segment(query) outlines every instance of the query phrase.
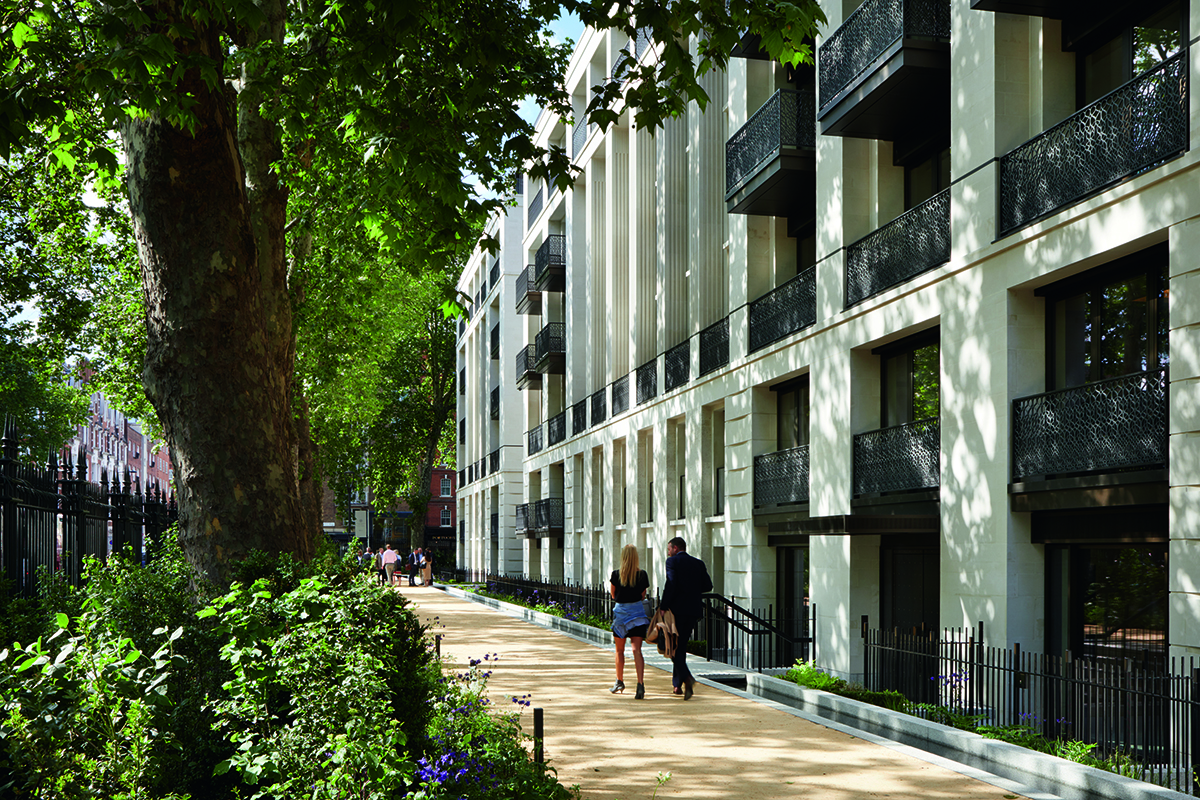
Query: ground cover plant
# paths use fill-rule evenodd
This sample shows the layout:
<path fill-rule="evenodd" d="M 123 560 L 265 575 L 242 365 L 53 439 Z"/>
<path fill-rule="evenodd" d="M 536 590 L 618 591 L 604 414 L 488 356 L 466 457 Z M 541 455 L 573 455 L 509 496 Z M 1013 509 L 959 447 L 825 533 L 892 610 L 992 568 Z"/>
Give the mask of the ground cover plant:
<path fill-rule="evenodd" d="M 543 765 L 532 763 L 519 724 L 519 704 L 500 712 L 486 698 L 486 677 L 474 666 L 462 676 L 444 675 L 427 630 L 401 595 L 370 580 L 354 561 L 327 554 L 309 564 L 273 557 L 248 558 L 228 591 L 214 592 L 192 585 L 192 573 L 177 545 L 164 545 L 145 565 L 121 555 L 88 564 L 84 588 L 75 590 L 48 579 L 41 598 L 0 601 L 6 619 L 0 643 L 0 798 L 185 800 L 189 798 L 532 798 L 566 799 L 570 794 Z"/>

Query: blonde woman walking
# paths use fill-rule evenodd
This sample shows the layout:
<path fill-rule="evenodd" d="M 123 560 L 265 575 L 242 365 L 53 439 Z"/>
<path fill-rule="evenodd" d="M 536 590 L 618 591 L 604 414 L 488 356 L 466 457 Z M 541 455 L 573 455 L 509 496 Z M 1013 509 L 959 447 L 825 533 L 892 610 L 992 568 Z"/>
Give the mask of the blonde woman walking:
<path fill-rule="evenodd" d="M 626 545 L 622 548 L 620 569 L 613 572 L 610 578 L 611 595 L 616 602 L 612 629 L 616 647 L 616 681 L 610 691 L 615 694 L 624 691 L 623 677 L 625 661 L 625 639 L 631 639 L 637 679 L 635 699 L 644 699 L 644 661 L 641 648 L 649 623 L 643 604 L 649 585 L 647 573 L 640 569 L 637 548 L 633 545 Z"/>

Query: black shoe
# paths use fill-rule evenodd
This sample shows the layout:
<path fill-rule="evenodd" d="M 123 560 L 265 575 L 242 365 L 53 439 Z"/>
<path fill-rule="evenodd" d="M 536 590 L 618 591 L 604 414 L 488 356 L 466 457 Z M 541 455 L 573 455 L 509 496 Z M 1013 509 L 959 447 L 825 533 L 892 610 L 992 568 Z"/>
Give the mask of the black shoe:
<path fill-rule="evenodd" d="M 645 689 L 643 683 L 638 683 L 636 688 L 635 699 L 640 700 L 644 699 L 645 695 Z"/>
<path fill-rule="evenodd" d="M 619 693 L 623 693 L 625 687 L 622 680 L 617 680 L 614 684 L 610 691 L 610 692 L 614 694 Z"/>
<path fill-rule="evenodd" d="M 683 698 L 685 701 L 690 699 L 694 695 L 695 679 L 689 679 L 684 681 L 684 687 Z"/>

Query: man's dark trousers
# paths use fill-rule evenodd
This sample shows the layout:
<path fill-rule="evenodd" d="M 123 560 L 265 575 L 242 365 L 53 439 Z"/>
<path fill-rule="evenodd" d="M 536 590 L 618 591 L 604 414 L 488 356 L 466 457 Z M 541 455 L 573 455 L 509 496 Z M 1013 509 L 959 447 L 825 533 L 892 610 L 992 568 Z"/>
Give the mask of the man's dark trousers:
<path fill-rule="evenodd" d="M 696 619 L 675 614 L 675 622 L 678 633 L 677 645 L 673 654 L 672 686 L 678 689 L 693 679 L 692 675 L 686 663 L 687 645 L 695 631 Z"/>

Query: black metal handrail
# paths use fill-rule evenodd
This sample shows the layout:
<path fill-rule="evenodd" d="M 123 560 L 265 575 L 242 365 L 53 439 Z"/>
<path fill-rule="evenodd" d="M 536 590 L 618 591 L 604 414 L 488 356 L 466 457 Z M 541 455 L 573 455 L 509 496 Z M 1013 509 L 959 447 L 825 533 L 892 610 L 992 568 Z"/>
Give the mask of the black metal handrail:
<path fill-rule="evenodd" d="M 562 529 L 564 517 L 564 498 L 552 497 L 540 499 L 534 502 L 534 526 L 537 531 L 546 531 L 552 529 Z"/>
<path fill-rule="evenodd" d="M 808 445 L 793 448 L 760 455 L 754 458 L 754 503 L 757 507 L 809 502 L 810 463 Z"/>
<path fill-rule="evenodd" d="M 587 408 L 588 401 L 586 398 L 572 405 L 572 435 L 578 435 L 586 431 L 588 427 Z"/>
<path fill-rule="evenodd" d="M 500 326 L 498 322 L 491 330 L 490 335 L 490 354 L 492 359 L 498 359 L 500 350 Z"/>
<path fill-rule="evenodd" d="M 553 446 L 565 440 L 566 436 L 566 412 L 563 411 L 549 419 L 547 423 L 548 430 L 547 435 L 549 445 Z"/>
<path fill-rule="evenodd" d="M 529 514 L 529 503 L 515 505 L 515 524 L 514 529 L 518 532 L 523 532 L 528 530 Z"/>
<path fill-rule="evenodd" d="M 627 374 L 613 381 L 612 386 L 612 415 L 615 416 L 628 410 L 629 406 L 629 375 Z"/>
<path fill-rule="evenodd" d="M 565 268 L 566 260 L 566 236 L 561 234 L 550 234 L 536 252 L 534 262 L 534 281 L 539 282 L 548 269 L 552 267 Z"/>
<path fill-rule="evenodd" d="M 813 325 L 816 320 L 815 266 L 808 268 L 775 289 L 750 303 L 748 311 L 749 333 L 749 348 L 752 352 Z"/>
<path fill-rule="evenodd" d="M 854 495 L 936 488 L 940 485 L 940 418 L 930 418 L 855 435 L 853 441 Z"/>
<path fill-rule="evenodd" d="M 1168 374 L 1166 368 L 1119 377 L 1013 400 L 1013 446 L 1012 455 L 1014 480 L 1036 476 L 1091 472 L 1167 465 L 1168 447 Z"/>
<path fill-rule="evenodd" d="M 951 33 L 949 0 L 865 0 L 835 32 L 822 42 L 817 56 L 822 112 L 831 106 L 848 87 L 898 40 L 910 37 L 925 37 L 949 41 Z"/>
<path fill-rule="evenodd" d="M 538 189 L 530 203 L 528 209 L 527 226 L 532 227 L 534 222 L 541 213 L 543 206 L 543 197 L 544 187 L 539 183 Z"/>
<path fill-rule="evenodd" d="M 657 357 L 636 368 L 636 378 L 637 404 L 643 404 L 657 397 Z"/>
<path fill-rule="evenodd" d="M 537 334 L 535 339 L 537 361 L 552 355 L 565 355 L 566 343 L 566 330 L 565 323 L 558 323 L 552 322 L 545 325 Z"/>
<path fill-rule="evenodd" d="M 816 128 L 816 100 L 814 92 L 797 90 L 779 90 L 751 116 L 747 123 L 728 140 L 726 146 L 726 198 L 730 197 L 748 181 L 766 161 L 786 148 L 815 148 Z"/>
<path fill-rule="evenodd" d="M 684 341 L 668 350 L 664 356 L 664 389 L 668 392 L 686 384 L 689 380 L 690 370 L 690 340 L 686 339 Z"/>
<path fill-rule="evenodd" d="M 730 361 L 729 344 L 729 320 L 728 316 L 701 331 L 699 335 L 699 374 L 702 376 L 727 365 Z"/>
<path fill-rule="evenodd" d="M 533 455 L 544 449 L 543 425 L 539 424 L 527 432 L 527 455 Z"/>
<path fill-rule="evenodd" d="M 856 304 L 876 294 L 947 262 L 950 257 L 950 194 L 948 188 L 911 209 L 848 247 L 846 257 L 846 308 Z"/>
<path fill-rule="evenodd" d="M 711 592 L 702 596 L 704 612 L 697 626 L 697 637 L 706 643 L 708 659 L 747 669 L 761 670 L 793 666 L 798 659 L 806 661 L 815 658 L 815 639 L 812 634 L 815 630 L 816 604 L 805 603 L 794 616 L 772 606 L 756 612 L 745 608 L 728 598 Z"/>
<path fill-rule="evenodd" d="M 606 408 L 606 394 L 607 386 L 595 392 L 591 396 L 591 425 L 594 426 L 605 421 L 607 417 Z"/>
<path fill-rule="evenodd" d="M 1094 102 L 999 159 L 999 197 L 998 238 L 1122 180 L 1142 172 L 1188 150 L 1189 144 L 1188 86 L 1187 48 Z"/>

